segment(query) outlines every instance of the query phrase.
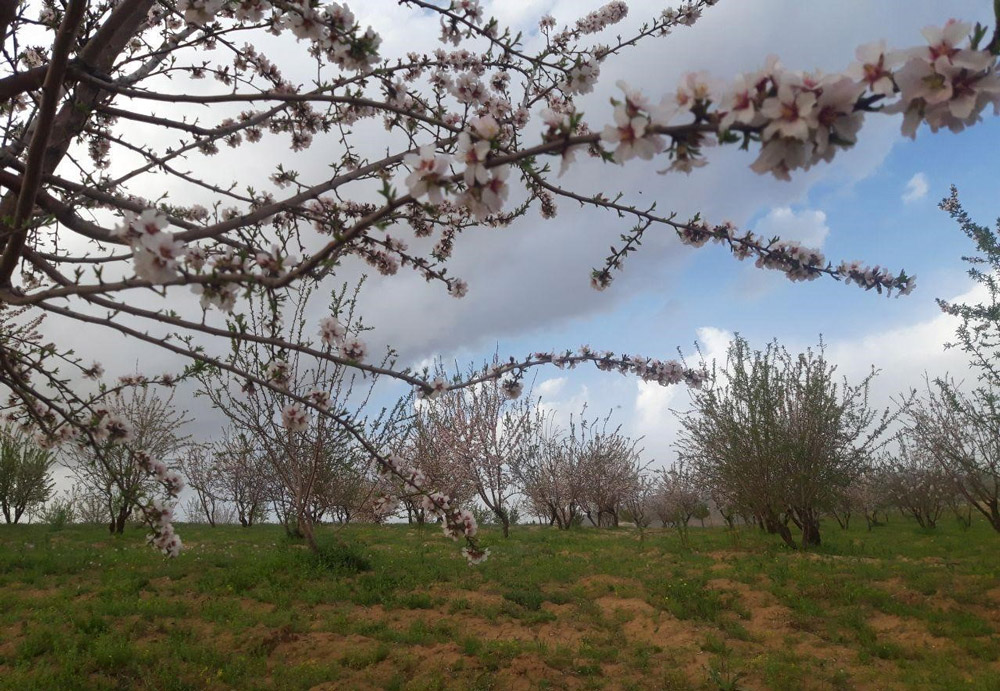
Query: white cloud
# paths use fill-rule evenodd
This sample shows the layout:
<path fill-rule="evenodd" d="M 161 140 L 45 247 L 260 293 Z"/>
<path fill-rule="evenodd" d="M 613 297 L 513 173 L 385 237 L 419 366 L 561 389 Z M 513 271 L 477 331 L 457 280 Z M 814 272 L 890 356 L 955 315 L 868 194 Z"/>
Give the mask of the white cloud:
<path fill-rule="evenodd" d="M 558 396 L 563 390 L 567 382 L 567 377 L 558 377 L 545 380 L 533 388 L 533 394 L 539 396 L 544 400 Z"/>
<path fill-rule="evenodd" d="M 812 248 L 821 249 L 830 231 L 825 212 L 820 210 L 804 209 L 798 212 L 787 206 L 782 206 L 771 209 L 767 214 L 756 226 L 755 231 L 766 238 L 778 236 L 787 241 L 795 241 Z"/>
<path fill-rule="evenodd" d="M 959 322 L 957 318 L 943 313 L 911 324 L 868 334 L 860 338 L 829 342 L 827 352 L 830 360 L 837 364 L 840 373 L 854 380 L 866 375 L 874 365 L 880 372 L 873 385 L 872 403 L 885 406 L 896 396 L 912 388 L 919 388 L 925 373 L 933 377 L 950 373 L 960 379 L 970 380 L 968 357 L 958 348 L 945 349 L 944 344 L 955 340 L 955 330 Z M 979 303 L 987 298 L 985 289 L 979 285 L 971 290 L 950 300 L 955 303 Z"/>
<path fill-rule="evenodd" d="M 911 203 L 925 197 L 929 190 L 929 184 L 926 175 L 922 172 L 918 172 L 911 177 L 906 186 L 901 198 L 904 203 Z"/>
<path fill-rule="evenodd" d="M 631 425 L 631 433 L 635 436 L 642 436 L 646 458 L 654 458 L 658 465 L 669 465 L 673 457 L 671 447 L 676 438 L 680 426 L 672 410 L 687 410 L 689 400 L 686 388 L 680 385 L 665 387 L 655 383 L 637 380 Z M 721 365 L 724 361 L 728 346 L 733 337 L 733 333 L 714 327 L 708 326 L 697 329 L 697 338 L 702 355 L 710 367 L 713 360 Z"/>
<path fill-rule="evenodd" d="M 596 413 L 604 414 L 605 408 L 594 404 L 594 397 L 588 386 L 582 385 L 574 392 L 562 398 L 557 398 L 555 392 L 547 399 L 543 396 L 539 404 L 539 408 L 548 415 L 551 422 L 558 428 L 567 429 L 572 418 L 577 419 L 582 411 L 586 411 L 586 416 L 591 417 Z M 560 383 L 559 392 L 563 392 L 564 388 Z M 566 382 L 565 378 L 561 378 L 562 382 Z"/>

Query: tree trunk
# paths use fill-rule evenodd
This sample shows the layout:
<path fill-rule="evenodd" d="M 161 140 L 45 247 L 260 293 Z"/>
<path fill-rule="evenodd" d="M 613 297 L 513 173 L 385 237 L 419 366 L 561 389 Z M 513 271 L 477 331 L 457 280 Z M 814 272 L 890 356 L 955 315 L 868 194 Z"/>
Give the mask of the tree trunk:
<path fill-rule="evenodd" d="M 319 554 L 319 548 L 316 542 L 314 532 L 314 527 L 312 522 L 309 517 L 307 512 L 303 512 L 298 516 L 296 530 L 305 540 L 310 550 L 315 554 Z"/>
<path fill-rule="evenodd" d="M 110 528 L 110 532 L 113 534 L 123 534 L 126 522 L 131 512 L 131 510 L 125 502 L 112 520 Z"/>
<path fill-rule="evenodd" d="M 785 518 L 784 523 L 787 527 L 789 520 L 795 524 L 796 528 L 800 530 L 804 530 L 804 525 L 802 521 L 797 517 L 795 511 L 791 509 L 787 509 L 785 512 Z"/>
<path fill-rule="evenodd" d="M 791 532 L 788 526 L 782 523 L 778 523 L 776 526 L 776 531 L 785 543 L 787 545 L 793 549 L 798 549 L 798 546 L 792 537 Z"/>
<path fill-rule="evenodd" d="M 804 516 L 802 523 L 803 527 L 802 532 L 802 545 L 803 549 L 813 546 L 819 546 L 821 543 L 819 520 L 812 516 Z"/>
<path fill-rule="evenodd" d="M 781 537 L 785 544 L 793 549 L 798 549 L 798 546 L 792 537 L 791 532 L 786 522 L 781 521 L 771 510 L 764 518 L 769 533 L 776 533 Z"/>
<path fill-rule="evenodd" d="M 782 524 L 773 514 L 758 518 L 760 526 L 769 534 L 780 534 L 782 527 L 787 533 L 788 531 L 787 525 Z"/>

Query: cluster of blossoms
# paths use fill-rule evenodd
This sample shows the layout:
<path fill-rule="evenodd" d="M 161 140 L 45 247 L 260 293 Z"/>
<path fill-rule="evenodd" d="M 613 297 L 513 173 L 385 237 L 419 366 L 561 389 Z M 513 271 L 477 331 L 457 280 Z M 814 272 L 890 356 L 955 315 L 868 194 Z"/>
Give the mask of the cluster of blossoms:
<path fill-rule="evenodd" d="M 440 397 L 449 390 L 449 382 L 444 378 L 439 376 L 429 382 L 429 386 L 425 388 L 421 387 L 417 388 L 416 393 L 418 399 L 435 399 Z"/>
<path fill-rule="evenodd" d="M 176 533 L 173 525 L 175 502 L 156 499 L 143 508 L 145 517 L 152 527 L 153 532 L 147 536 L 147 541 L 165 555 L 173 558 L 178 556 L 183 546 L 180 536 Z"/>
<path fill-rule="evenodd" d="M 168 500 L 155 499 L 143 507 L 143 512 L 153 531 L 147 538 L 148 542 L 158 549 L 166 556 L 177 557 L 182 547 L 182 542 L 173 525 L 174 511 L 177 499 L 184 486 L 183 478 L 177 471 L 171 470 L 161 461 L 152 459 L 151 455 L 139 451 L 136 455 L 136 462 L 147 472 L 156 477 L 166 490 L 169 498 Z"/>
<path fill-rule="evenodd" d="M 793 281 L 814 280 L 824 274 L 862 287 L 900 296 L 909 294 L 916 287 L 916 278 L 902 271 L 895 276 L 885 268 L 867 266 L 860 262 L 843 262 L 835 268 L 819 250 L 802 246 L 796 242 L 777 239 L 767 240 L 750 231 L 739 234 L 736 225 L 728 221 L 712 227 L 698 216 L 684 223 L 666 219 L 675 229 L 681 242 L 692 247 L 702 247 L 710 241 L 725 245 L 739 261 L 756 256 L 755 267 L 780 271 Z M 623 235 L 624 245 L 619 249 L 612 248 L 612 253 L 607 259 L 603 268 L 591 270 L 591 286 L 597 290 L 605 290 L 613 281 L 612 271 L 621 269 L 626 255 L 636 249 L 642 236 L 651 224 L 645 223 L 635 227 L 630 235 Z"/>
<path fill-rule="evenodd" d="M 558 352 L 535 352 L 519 362 L 512 357 L 509 362 L 493 364 L 484 370 L 481 376 L 467 383 L 475 384 L 482 381 L 500 379 L 506 375 L 510 375 L 500 383 L 505 395 L 512 399 L 518 398 L 523 392 L 522 377 L 528 368 L 543 365 L 553 365 L 561 369 L 574 369 L 579 363 L 592 362 L 600 371 L 617 371 L 623 375 L 633 374 L 645 381 L 652 382 L 665 386 L 683 383 L 693 388 L 699 388 L 705 380 L 705 371 L 686 367 L 676 360 L 663 361 L 639 355 L 617 354 L 611 351 L 597 352 L 585 344 L 576 351 L 569 350 Z"/>
<path fill-rule="evenodd" d="M 1000 82 L 995 69 L 995 57 L 987 51 L 975 49 L 971 46 L 959 48 L 970 36 L 971 24 L 950 20 L 943 28 L 927 27 L 922 32 L 929 45 L 893 55 L 869 46 L 865 61 L 860 48 L 858 57 L 868 78 L 888 69 L 879 70 L 880 65 L 903 62 L 903 66 L 893 76 L 900 91 L 900 100 L 886 110 L 904 113 L 903 133 L 912 138 L 920 122 L 926 122 L 934 133 L 943 126 L 956 132 L 979 121 L 980 115 L 987 105 L 992 104 L 995 112 L 1000 111 Z M 884 76 L 880 86 L 885 87 Z"/>
<path fill-rule="evenodd" d="M 468 545 L 461 551 L 471 566 L 487 560 L 489 551 L 478 546 L 474 539 L 478 532 L 478 526 L 472 513 L 467 509 L 459 509 L 451 498 L 445 494 L 435 491 L 428 487 L 426 478 L 420 470 L 411 466 L 400 456 L 393 454 L 381 460 L 380 472 L 394 475 L 402 481 L 403 493 L 420 496 L 420 505 L 429 517 L 441 520 L 443 530 L 445 535 L 455 540 L 465 538 Z M 379 506 L 384 509 L 393 506 L 396 501 L 387 495 L 382 495 L 379 500 Z"/>
<path fill-rule="evenodd" d="M 132 247 L 135 274 L 140 278 L 155 283 L 164 283 L 179 277 L 178 261 L 185 256 L 187 250 L 184 243 L 177 240 L 174 234 L 164 231 L 168 224 L 166 216 L 155 209 L 147 209 L 139 214 L 126 213 L 124 223 L 116 229 L 117 236 Z"/>
<path fill-rule="evenodd" d="M 441 32 L 440 39 L 442 43 L 449 43 L 458 46 L 463 38 L 473 36 L 473 27 L 482 23 L 483 13 L 479 0 L 454 0 L 449 9 L 452 14 L 441 16 Z M 495 21 L 483 29 L 488 36 L 494 36 L 497 27 Z"/>
<path fill-rule="evenodd" d="M 464 166 L 459 176 L 450 175 L 451 156 L 437 153 L 431 145 L 425 145 L 415 153 L 407 154 L 403 161 L 411 170 L 405 181 L 410 194 L 415 198 L 427 196 L 431 203 L 440 206 L 444 200 L 443 194 L 459 179 L 462 183 L 462 191 L 457 201 L 470 211 L 475 218 L 481 221 L 501 211 L 509 193 L 507 181 L 510 171 L 510 165 L 489 166 L 489 160 L 494 148 L 500 144 L 501 127 L 493 115 L 487 114 L 482 116 L 471 118 L 467 128 L 459 134 L 455 162 Z M 452 295 L 460 296 L 466 291 L 464 287 L 452 289 Z"/>
<path fill-rule="evenodd" d="M 926 122 L 934 132 L 944 126 L 956 132 L 980 120 L 982 112 L 989 103 L 1000 113 L 1000 80 L 996 73 L 996 56 L 973 45 L 976 40 L 971 24 L 950 20 L 943 28 L 929 27 L 922 32 L 929 45 L 900 51 L 887 51 L 884 41 L 859 47 L 856 61 L 842 74 L 805 73 L 787 70 L 773 57 L 761 71 L 741 75 L 723 90 L 701 73 L 689 74 L 675 92 L 655 106 L 621 81 L 619 85 L 625 93 L 624 103 L 615 102 L 614 124 L 606 126 L 600 139 L 614 148 L 613 158 L 618 164 L 635 157 L 649 159 L 667 149 L 662 133 L 673 139 L 669 151 L 673 164 L 667 169 L 687 172 L 705 162 L 698 157 L 710 134 L 722 142 L 738 140 L 736 131 L 760 142 L 762 148 L 750 169 L 787 180 L 794 169 L 806 169 L 821 161 L 831 161 L 837 149 L 853 146 L 867 112 L 904 113 L 903 133 L 912 138 L 920 122 Z M 679 116 L 692 118 L 681 126 L 670 126 Z"/>
<path fill-rule="evenodd" d="M 113 444 L 124 444 L 131 440 L 134 435 L 131 425 L 127 419 L 105 407 L 97 407 L 94 412 L 91 422 L 91 433 L 97 442 L 109 442 Z"/>
<path fill-rule="evenodd" d="M 282 425 L 291 432 L 299 432 L 304 431 L 308 428 L 309 422 L 309 416 L 303 406 L 298 403 L 292 403 L 283 407 L 281 411 Z"/>
<path fill-rule="evenodd" d="M 136 457 L 138 464 L 145 470 L 156 478 L 165 488 L 170 496 L 175 497 L 179 495 L 185 484 L 182 476 L 178 471 L 170 469 L 163 461 L 157 460 L 153 460 L 149 454 L 144 452 L 137 452 Z"/>
<path fill-rule="evenodd" d="M 616 24 L 626 17 L 629 9 L 624 1 L 616 0 L 590 13 L 576 22 L 576 31 L 580 34 L 592 34 L 597 33 L 612 25 Z"/>
<path fill-rule="evenodd" d="M 287 361 L 279 359 L 275 359 L 268 363 L 264 370 L 265 379 L 280 389 L 288 389 L 291 382 L 292 372 L 291 367 Z"/>
<path fill-rule="evenodd" d="M 270 251 L 262 251 L 255 254 L 255 265 L 267 276 L 280 278 L 286 275 L 291 267 L 297 263 L 297 258 L 293 255 L 283 254 L 277 245 L 273 245 Z"/>
<path fill-rule="evenodd" d="M 836 269 L 837 275 L 844 278 L 846 284 L 854 283 L 868 290 L 874 289 L 881 293 L 883 289 L 891 292 L 895 287 L 898 295 L 906 295 L 913 291 L 916 286 L 916 277 L 903 274 L 894 277 L 889 270 L 877 265 L 873 267 L 864 265 L 860 260 L 850 262 L 842 262 Z"/>
<path fill-rule="evenodd" d="M 36 444 L 43 449 L 52 449 L 63 444 L 78 443 L 81 441 L 82 435 L 79 428 L 74 425 L 66 423 L 62 425 L 56 430 L 54 434 L 50 434 L 43 432 L 37 432 L 34 437 Z M 13 422 L 11 418 L 7 418 L 7 422 Z"/>
<path fill-rule="evenodd" d="M 185 21 L 201 28 L 214 21 L 221 12 L 234 17 L 239 21 L 256 23 L 268 16 L 271 31 L 276 34 L 288 30 L 300 40 L 310 41 L 310 51 L 317 56 L 322 56 L 342 69 L 366 73 L 378 62 L 381 39 L 370 26 L 362 33 L 354 16 L 346 4 L 333 2 L 320 8 L 309 2 L 284 2 L 274 5 L 267 0 L 240 0 L 234 3 L 227 3 L 223 0 L 177 0 L 176 9 L 184 14 Z"/>
<path fill-rule="evenodd" d="M 328 316 L 320 319 L 320 338 L 325 345 L 335 348 L 343 358 L 357 362 L 363 362 L 367 355 L 367 346 L 359 337 L 349 335 L 348 330 L 334 316 Z"/>
<path fill-rule="evenodd" d="M 323 411 L 330 409 L 331 397 L 329 392 L 317 389 L 314 389 L 309 391 L 306 395 L 307 400 L 313 405 Z"/>

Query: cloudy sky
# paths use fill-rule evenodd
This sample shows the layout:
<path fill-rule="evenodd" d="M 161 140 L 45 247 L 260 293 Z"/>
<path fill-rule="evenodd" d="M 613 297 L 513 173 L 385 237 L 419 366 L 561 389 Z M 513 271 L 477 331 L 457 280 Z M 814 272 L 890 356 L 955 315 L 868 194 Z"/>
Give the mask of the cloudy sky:
<path fill-rule="evenodd" d="M 656 175 L 663 161 L 616 167 L 585 160 L 559 182 L 585 192 L 625 193 L 628 200 L 687 216 L 699 211 L 709 222 L 728 220 L 766 236 L 775 234 L 821 248 L 832 261 L 857 259 L 918 275 L 918 289 L 909 297 L 889 299 L 826 279 L 799 285 L 739 262 L 715 245 L 696 250 L 680 245 L 669 231 L 652 235 L 607 292 L 589 289 L 589 273 L 628 225 L 626 220 L 561 203 L 558 218 L 544 222 L 534 211 L 510 228 L 469 231 L 457 246 L 450 270 L 470 283 L 469 297 L 457 301 L 413 274 L 370 279 L 361 298 L 366 322 L 375 328 L 370 341 L 395 346 L 405 366 L 436 358 L 462 363 L 541 350 L 591 347 L 663 358 L 675 357 L 678 348 L 691 355 L 696 340 L 708 356 L 721 356 L 732 333 L 739 332 L 759 347 L 774 337 L 794 350 L 816 344 L 821 335 L 843 374 L 861 376 L 873 365 L 883 371 L 876 383 L 876 400 L 886 402 L 924 376 L 965 371 L 961 355 L 942 349 L 955 327 L 935 306 L 935 297 L 953 298 L 972 290 L 960 259 L 970 245 L 936 204 L 954 183 L 973 216 L 987 222 L 997 214 L 1000 183 L 994 155 L 1000 124 L 994 117 L 961 135 L 920 131 L 915 142 L 901 137 L 897 117 L 870 115 L 857 146 L 832 162 L 782 183 L 748 170 L 754 156 L 731 147 L 708 151 L 709 165 L 690 174 Z M 723 0 L 696 25 L 604 63 L 599 88 L 580 103 L 592 123 L 610 120 L 615 80 L 623 79 L 659 99 L 688 71 L 705 70 L 722 79 L 761 67 L 770 53 L 792 69 L 838 71 L 853 62 L 855 46 L 882 38 L 895 48 L 922 44 L 921 27 L 942 24 L 950 17 L 988 21 L 991 2 L 912 0 L 805 3 L 798 0 Z M 585 367 L 574 371 L 538 370 L 534 391 L 566 415 L 586 403 L 596 413 L 612 409 L 629 432 L 644 436 L 647 457 L 669 465 L 676 424 L 669 410 L 685 408 L 688 394 Z M 384 56 L 435 47 L 438 30 L 432 18 L 417 15 L 398 22 L 395 2 L 353 2 L 362 23 L 371 23 L 382 35 Z M 561 25 L 600 5 L 576 0 L 484 2 L 487 11 L 536 42 L 538 17 L 550 12 Z M 81 352 L 116 353 L 108 373 L 121 374 L 158 355 L 105 336 L 79 344 Z M 623 34 L 663 9 L 663 3 L 629 2 L 630 16 L 617 30 Z M 198 407 L 194 435 L 205 440 L 218 433 L 222 419 Z M 323 152 L 312 149 L 301 167 L 324 167 Z M 382 392 L 385 402 L 402 389 Z"/>
<path fill-rule="evenodd" d="M 862 377 L 873 365 L 883 371 L 876 382 L 876 400 L 883 402 L 930 374 L 965 371 L 961 355 L 943 348 L 955 325 L 937 309 L 934 297 L 954 298 L 972 289 L 959 257 L 970 249 L 965 238 L 936 205 L 954 183 L 974 216 L 987 222 L 997 214 L 998 166 L 984 152 L 994 150 L 1000 124 L 992 118 L 960 135 L 921 131 L 915 142 L 902 137 L 895 117 L 871 116 L 855 149 L 787 184 L 750 172 L 751 155 L 731 149 L 709 151 L 709 165 L 688 175 L 656 176 L 657 162 L 611 169 L 596 162 L 573 169 L 565 178 L 578 189 L 626 193 L 629 198 L 687 215 L 699 210 L 709 221 L 729 220 L 767 236 L 774 234 L 821 248 L 832 261 L 858 259 L 918 275 L 918 288 L 911 296 L 890 299 L 824 279 L 801 285 L 735 260 L 717 246 L 692 251 L 665 233 L 651 240 L 604 294 L 588 289 L 589 271 L 628 225 L 613 216 L 563 205 L 552 223 L 533 218 L 505 231 L 486 230 L 458 249 L 453 270 L 468 278 L 472 290 L 459 304 L 414 277 L 401 293 L 388 286 L 409 281 L 394 279 L 370 294 L 372 322 L 381 335 L 415 361 L 437 355 L 462 362 L 487 358 L 493 353 L 521 355 L 534 350 L 573 348 L 582 344 L 664 358 L 692 352 L 696 340 L 709 356 L 723 355 L 731 333 L 740 332 L 758 346 L 775 337 L 794 349 L 816 344 L 822 334 L 830 356 L 844 374 Z M 881 38 L 900 48 L 922 43 L 921 28 L 955 18 L 987 21 L 991 4 L 982 2 L 867 2 L 810 3 L 774 0 L 722 1 L 693 27 L 604 65 L 601 85 L 584 107 L 589 113 L 604 106 L 618 78 L 657 96 L 668 91 L 687 71 L 704 70 L 723 78 L 760 67 L 771 53 L 792 69 L 838 71 L 853 61 L 855 46 Z M 676 424 L 669 410 L 686 408 L 687 392 L 678 386 L 668 389 L 586 367 L 567 372 L 538 370 L 535 391 L 566 414 L 586 402 L 594 412 L 612 409 L 632 433 L 644 436 L 647 455 L 670 464 Z M 494 3 L 489 10 L 528 33 L 544 11 L 565 22 L 599 3 L 565 2 Z M 632 26 L 663 7 L 659 3 L 629 2 Z M 405 45 L 406 36 L 387 35 L 392 45 Z"/>

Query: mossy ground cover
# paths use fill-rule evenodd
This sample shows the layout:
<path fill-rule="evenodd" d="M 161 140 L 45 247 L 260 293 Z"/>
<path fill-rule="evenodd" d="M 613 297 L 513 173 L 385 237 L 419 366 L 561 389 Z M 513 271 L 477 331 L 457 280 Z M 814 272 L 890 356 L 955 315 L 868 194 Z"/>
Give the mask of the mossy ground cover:
<path fill-rule="evenodd" d="M 692 529 L 687 548 L 671 531 L 650 531 L 642 542 L 631 529 L 558 531 L 541 527 L 517 526 L 507 541 L 487 528 L 483 534 L 493 553 L 488 563 L 472 569 L 436 527 L 378 526 L 323 527 L 320 538 L 326 548 L 318 559 L 275 527 L 181 527 L 187 548 L 180 558 L 167 561 L 145 545 L 141 529 L 112 539 L 99 527 L 0 526 L 0 688 L 279 689 L 516 689 L 520 688 L 721 689 L 893 688 L 1000 689 L 1000 538 L 981 523 L 966 531 L 944 523 L 931 533 L 899 518 L 872 532 L 824 524 L 824 546 L 804 554 L 785 549 L 776 538 L 746 528 L 735 537 L 719 528 Z"/>

